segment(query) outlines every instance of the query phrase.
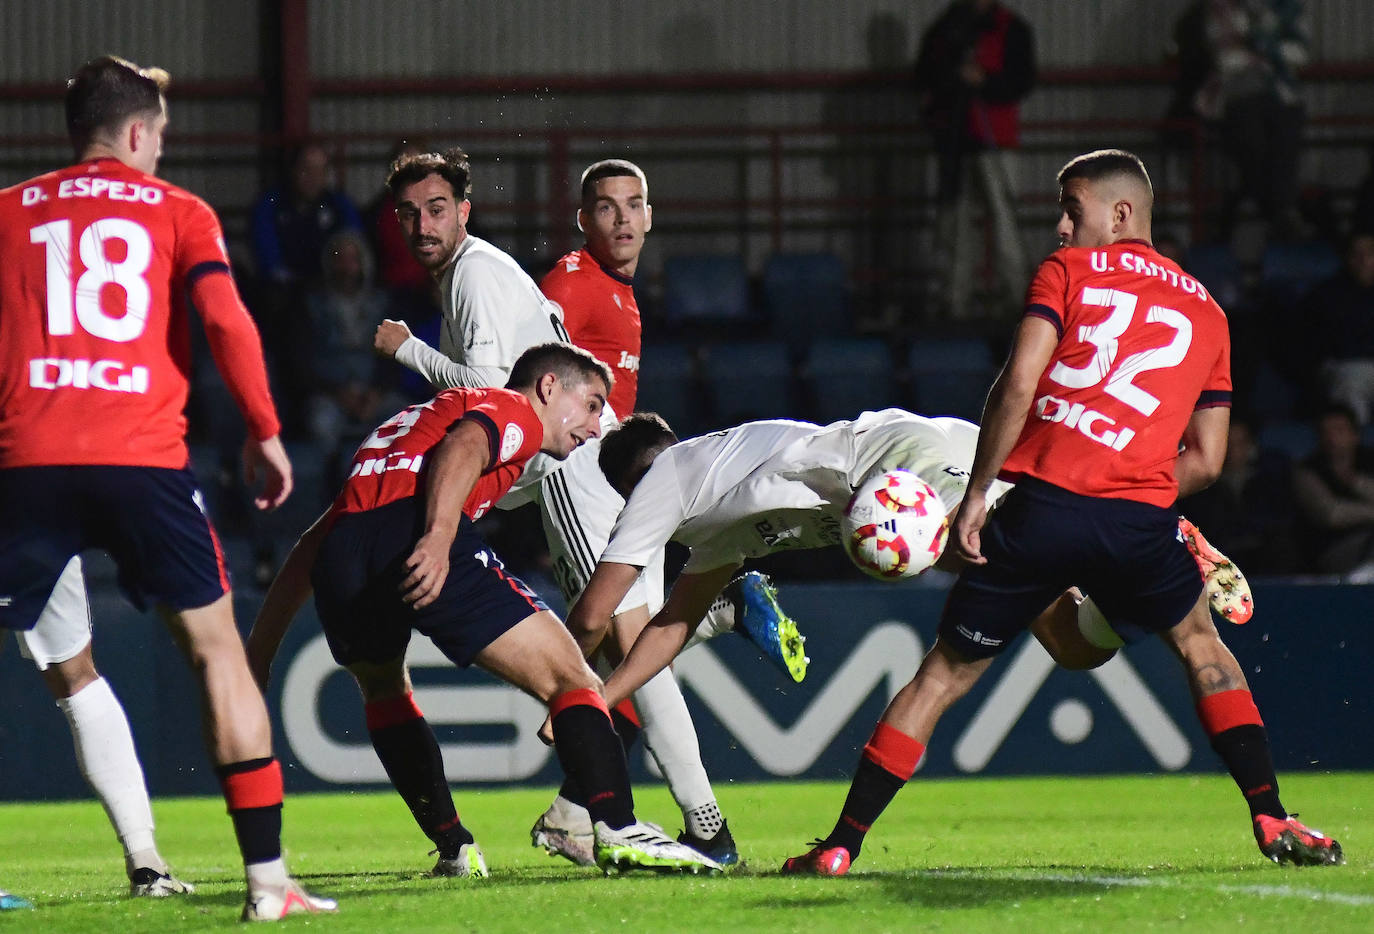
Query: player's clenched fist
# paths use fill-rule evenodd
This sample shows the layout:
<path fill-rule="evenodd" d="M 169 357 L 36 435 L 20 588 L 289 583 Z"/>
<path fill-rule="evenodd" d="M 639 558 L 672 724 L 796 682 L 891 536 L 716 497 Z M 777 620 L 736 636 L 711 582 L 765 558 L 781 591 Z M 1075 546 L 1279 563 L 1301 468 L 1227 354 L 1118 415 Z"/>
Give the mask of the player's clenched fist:
<path fill-rule="evenodd" d="M 393 359 L 400 346 L 413 335 L 408 326 L 402 321 L 386 319 L 379 324 L 374 336 L 374 349 L 378 354 Z"/>

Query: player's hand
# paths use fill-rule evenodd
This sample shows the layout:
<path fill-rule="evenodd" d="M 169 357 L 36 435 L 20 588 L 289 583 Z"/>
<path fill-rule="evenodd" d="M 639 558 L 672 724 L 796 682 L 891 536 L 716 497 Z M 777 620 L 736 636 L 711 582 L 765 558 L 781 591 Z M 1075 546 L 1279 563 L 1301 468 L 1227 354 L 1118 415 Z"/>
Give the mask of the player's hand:
<path fill-rule="evenodd" d="M 277 435 L 263 441 L 258 441 L 250 437 L 245 441 L 243 452 L 244 478 L 250 489 L 256 487 L 261 476 L 262 482 L 262 491 L 254 497 L 254 505 L 260 510 L 270 510 L 282 505 L 293 489 L 292 467 L 278 434 Z"/>
<path fill-rule="evenodd" d="M 374 336 L 374 349 L 379 355 L 390 358 L 394 358 L 397 351 L 404 342 L 412 337 L 412 333 L 407 325 L 402 321 L 390 319 L 385 319 L 378 326 Z"/>
<path fill-rule="evenodd" d="M 443 536 L 430 532 L 420 538 L 411 554 L 406 560 L 406 567 L 410 572 L 400 585 L 403 600 L 417 610 L 433 604 L 441 591 L 449 570 L 449 550 L 452 543 L 451 536 L 446 541 Z"/>
<path fill-rule="evenodd" d="M 987 518 L 987 507 L 986 498 L 980 494 L 969 492 L 962 501 L 956 513 L 951 532 L 951 536 L 960 557 L 973 564 L 986 564 L 987 560 L 981 553 L 981 545 L 980 532 Z"/>

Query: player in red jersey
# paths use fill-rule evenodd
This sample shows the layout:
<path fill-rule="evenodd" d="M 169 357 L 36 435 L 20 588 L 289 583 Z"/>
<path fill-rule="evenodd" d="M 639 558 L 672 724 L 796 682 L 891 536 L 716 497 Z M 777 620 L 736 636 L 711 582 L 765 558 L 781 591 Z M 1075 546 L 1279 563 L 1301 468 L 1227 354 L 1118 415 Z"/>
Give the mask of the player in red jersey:
<path fill-rule="evenodd" d="M 1222 468 L 1230 405 L 1229 337 L 1223 312 L 1200 285 L 1150 246 L 1152 191 L 1143 163 L 1128 152 L 1106 149 L 1072 159 L 1059 173 L 1061 216 L 1057 229 L 1063 248 L 1040 264 L 1007 363 L 990 391 L 967 490 L 954 519 L 950 538 L 967 562 L 945 606 L 937 640 L 912 681 L 893 698 L 865 749 L 836 827 L 807 854 L 787 860 L 782 871 L 838 875 L 847 871 L 870 827 L 913 772 L 941 715 L 970 689 L 996 656 L 1069 586 L 1089 580 L 1103 583 L 1085 587 L 1115 632 L 1129 642 L 1154 633 L 1173 651 L 1185 669 L 1203 728 L 1246 799 L 1260 851 L 1274 862 L 1329 864 L 1342 862 L 1340 844 L 1300 824 L 1281 805 L 1267 735 L 1241 669 L 1215 630 L 1197 565 L 1180 535 L 1174 500 L 1213 483 Z M 1017 483 L 996 511 L 988 515 L 988 491 L 997 478 Z"/>
<path fill-rule="evenodd" d="M 622 159 L 606 159 L 591 164 L 581 174 L 577 225 L 586 238 L 583 247 L 562 257 L 540 283 L 544 295 L 560 304 L 569 339 L 609 365 L 617 378 L 610 405 L 617 417 L 635 411 L 641 340 L 641 322 L 633 286 L 641 252 L 653 220 L 646 175 L 636 164 Z M 695 726 L 672 671 L 665 671 L 637 689 L 632 702 L 615 707 L 616 726 L 628 750 L 638 737 L 642 722 L 645 744 L 663 774 L 683 815 L 684 831 L 679 840 L 730 866 L 738 862 L 738 851 L 703 765 Z M 591 444 L 542 481 L 540 492 L 541 513 L 554 563 L 554 571 L 568 606 L 579 600 L 625 500 L 608 485 L 597 464 L 597 443 Z M 574 791 L 566 785 L 531 830 L 532 844 L 584 864 L 591 858 L 591 825 L 585 810 L 573 801 Z M 662 555 L 629 590 L 617 608 L 612 625 L 615 638 L 606 642 L 601 657 L 613 667 L 647 624 L 651 612 L 663 602 Z M 718 610 L 716 617 L 734 622 L 734 605 Z"/>
<path fill-rule="evenodd" d="M 433 876 L 485 877 L 485 858 L 454 808 L 437 740 L 413 697 L 404 656 L 413 629 L 427 635 L 455 665 L 478 665 L 549 705 L 559 763 L 587 796 L 595 825 L 595 862 L 609 870 L 613 867 L 719 871 L 719 864 L 635 820 L 625 759 L 596 679 L 564 625 L 486 546 L 473 524 L 509 489 L 531 458 L 540 451 L 560 460 L 600 432 L 600 415 L 613 383 L 609 369 L 590 354 L 563 342 L 532 346 L 515 361 L 507 389 L 449 389 L 387 421 L 358 448 L 348 481 L 330 509 L 301 537 L 272 585 L 248 641 L 254 666 L 263 681 L 282 636 L 313 587 L 321 624 L 335 659 L 354 675 L 363 696 L 370 739 L 390 778 L 439 854 Z"/>
<path fill-rule="evenodd" d="M 291 470 L 280 440 L 257 332 L 233 285 L 217 216 L 202 200 L 155 177 L 166 123 L 166 73 L 107 56 L 86 63 L 69 83 L 66 98 L 67 125 L 79 162 L 0 192 L 0 410 L 0 628 L 32 629 L 70 558 L 87 547 L 105 548 L 116 558 L 124 591 L 137 606 L 158 605 L 202 684 L 207 738 L 245 862 L 248 890 L 244 918 L 272 920 L 295 911 L 333 910 L 334 902 L 310 896 L 288 877 L 281 858 L 282 773 L 271 751 L 270 722 L 245 658 L 234 620 L 224 560 L 188 464 L 183 415 L 190 364 L 188 298 L 200 313 L 215 359 L 250 428 L 243 455 L 250 479 L 263 472 L 267 481 L 256 505 L 275 508 L 291 492 Z"/>

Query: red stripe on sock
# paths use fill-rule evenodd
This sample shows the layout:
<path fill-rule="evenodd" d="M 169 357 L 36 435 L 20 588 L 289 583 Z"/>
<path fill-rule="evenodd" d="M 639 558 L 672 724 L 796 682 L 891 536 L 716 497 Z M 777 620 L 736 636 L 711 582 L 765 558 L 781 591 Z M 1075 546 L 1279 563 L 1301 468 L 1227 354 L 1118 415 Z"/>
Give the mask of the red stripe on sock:
<path fill-rule="evenodd" d="M 610 714 L 604 699 L 598 691 L 589 688 L 570 691 L 554 698 L 550 704 L 550 717 L 555 717 L 570 707 L 581 705 L 591 706 L 603 712 L 609 720 Z"/>
<path fill-rule="evenodd" d="M 615 711 L 619 713 L 637 728 L 642 728 L 642 725 L 632 701 L 628 697 L 615 706 Z"/>
<path fill-rule="evenodd" d="M 257 769 L 225 776 L 221 781 L 224 797 L 229 811 L 278 806 L 283 803 L 283 777 L 279 762 L 274 758 L 267 764 Z"/>
<path fill-rule="evenodd" d="M 409 722 L 423 717 L 423 713 L 415 702 L 411 692 L 407 692 L 404 696 L 388 698 L 371 702 L 365 705 L 366 726 L 370 731 Z"/>
<path fill-rule="evenodd" d="M 1232 728 L 1245 725 L 1255 725 L 1262 726 L 1263 723 L 1250 691 L 1243 689 L 1235 689 L 1220 692 L 1201 698 L 1197 705 L 1197 712 L 1205 732 L 1211 737 Z"/>
<path fill-rule="evenodd" d="M 904 781 L 910 779 L 925 749 L 924 745 L 914 738 L 880 721 L 863 751 L 863 756 Z"/>

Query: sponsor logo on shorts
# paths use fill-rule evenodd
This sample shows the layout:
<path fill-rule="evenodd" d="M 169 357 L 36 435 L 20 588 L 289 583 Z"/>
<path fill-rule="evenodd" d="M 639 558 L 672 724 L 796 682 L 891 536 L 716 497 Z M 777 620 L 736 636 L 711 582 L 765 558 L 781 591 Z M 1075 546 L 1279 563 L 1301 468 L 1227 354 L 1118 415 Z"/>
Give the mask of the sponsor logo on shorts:
<path fill-rule="evenodd" d="M 506 428 L 503 435 L 499 456 L 501 462 L 507 461 L 519 451 L 524 441 L 524 434 L 520 426 L 514 423 L 509 423 Z"/>
<path fill-rule="evenodd" d="M 963 637 L 976 644 L 992 647 L 1001 646 L 1005 640 L 992 637 L 984 634 L 979 631 L 971 630 L 963 625 L 958 625 L 955 630 Z"/>

